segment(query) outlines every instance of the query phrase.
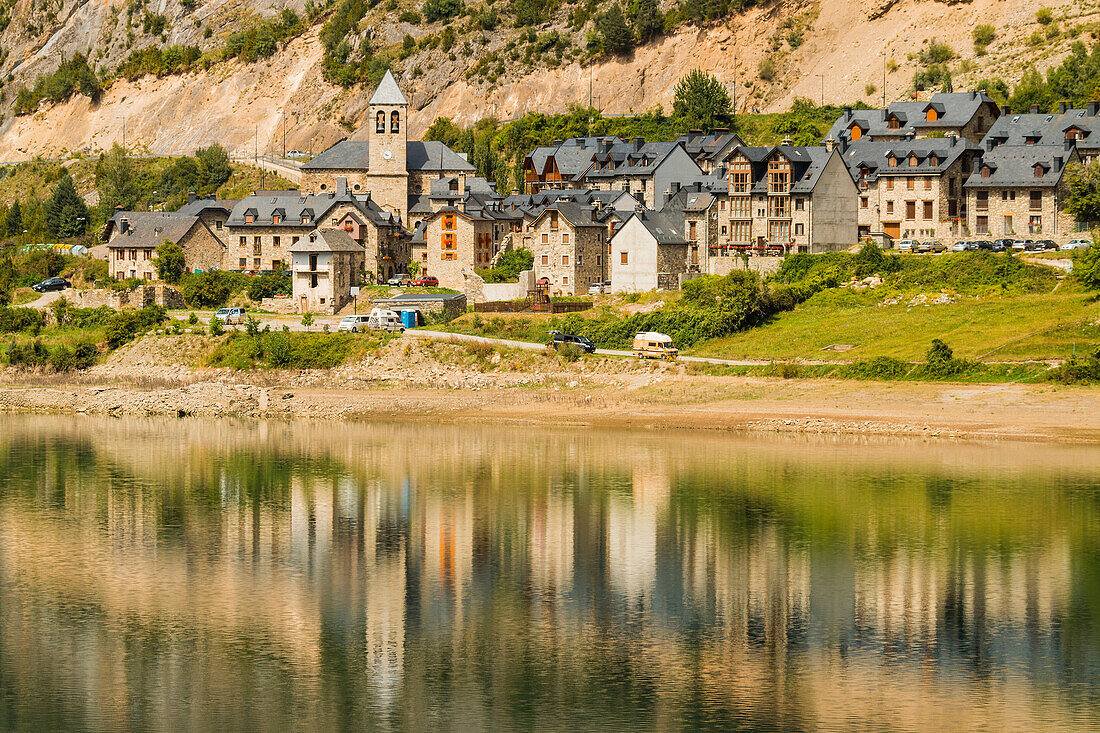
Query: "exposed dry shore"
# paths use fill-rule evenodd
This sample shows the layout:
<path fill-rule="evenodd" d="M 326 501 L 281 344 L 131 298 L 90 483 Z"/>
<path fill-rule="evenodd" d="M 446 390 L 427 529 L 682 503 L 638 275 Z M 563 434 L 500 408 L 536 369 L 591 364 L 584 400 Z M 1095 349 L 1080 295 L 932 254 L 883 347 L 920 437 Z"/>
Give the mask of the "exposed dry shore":
<path fill-rule="evenodd" d="M 593 359 L 570 364 L 537 354 L 508 354 L 479 359 L 458 345 L 394 343 L 361 362 L 337 369 L 295 372 L 207 370 L 186 365 L 195 344 L 182 336 L 141 341 L 114 354 L 108 362 L 81 375 L 30 375 L 9 370 L 0 375 L 0 411 L 330 420 L 379 420 L 482 421 L 562 425 L 918 436 L 978 439 L 1008 439 L 1100 443 L 1100 388 L 1007 384 L 984 385 L 710 376 L 690 373 L 683 365 L 639 364 L 625 360 Z"/>

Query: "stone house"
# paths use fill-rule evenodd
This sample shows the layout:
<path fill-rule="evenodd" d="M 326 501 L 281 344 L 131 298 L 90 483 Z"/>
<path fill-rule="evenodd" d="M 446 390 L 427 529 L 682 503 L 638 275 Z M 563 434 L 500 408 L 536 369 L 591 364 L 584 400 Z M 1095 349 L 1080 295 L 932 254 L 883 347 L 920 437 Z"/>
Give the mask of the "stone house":
<path fill-rule="evenodd" d="M 1080 160 L 1072 140 L 1059 145 L 1000 145 L 985 153 L 976 163 L 974 170 L 964 184 L 967 200 L 969 234 L 973 236 L 993 238 L 1026 236 L 1030 238 L 1071 238 L 1077 231 L 1077 219 L 1061 210 L 1065 195 L 1064 175 L 1067 167 Z"/>
<path fill-rule="evenodd" d="M 1029 113 L 1013 114 L 1008 106 L 1003 107 L 1001 116 L 989 131 L 982 145 L 988 151 L 1002 145 L 1065 145 L 1068 141 L 1073 143 L 1082 162 L 1086 162 L 1100 155 L 1100 102 L 1094 101 L 1079 109 L 1069 108 L 1066 103 L 1060 103 L 1056 113 L 1040 113 L 1035 105 Z"/>
<path fill-rule="evenodd" d="M 597 152 L 605 146 L 621 144 L 622 139 L 609 135 L 608 137 L 578 137 L 563 141 L 557 139 L 549 146 L 539 146 L 526 155 L 524 160 L 525 194 L 533 194 L 548 191 L 583 188 L 583 175 L 589 168 Z"/>
<path fill-rule="evenodd" d="M 552 295 L 572 296 L 586 293 L 590 284 L 607 280 L 606 243 L 608 235 L 607 212 L 591 205 L 568 202 L 555 202 L 547 207 L 524 228 L 523 246 L 533 253 L 535 280 L 547 279 Z"/>
<path fill-rule="evenodd" d="M 945 92 L 933 94 L 929 99 L 891 103 L 886 109 L 856 110 L 847 107 L 826 135 L 824 139 L 852 142 L 862 140 L 889 141 L 898 142 L 910 137 L 939 137 L 954 133 L 962 139 L 978 144 L 1000 115 L 1000 110 L 994 101 L 982 91 L 970 92 Z"/>
<path fill-rule="evenodd" d="M 360 285 L 360 273 L 363 267 L 364 247 L 353 239 L 342 229 L 325 228 L 313 230 L 288 247 L 288 252 L 291 258 L 292 296 L 300 313 L 313 312 L 336 314 L 352 299 L 351 287 Z"/>
<path fill-rule="evenodd" d="M 373 199 L 382 209 L 395 215 L 403 225 L 408 226 L 408 213 L 416 197 L 426 193 L 433 179 L 445 177 L 473 176 L 477 170 L 466 159 L 438 141 L 408 141 L 408 103 L 391 73 L 387 71 L 368 103 L 369 113 L 364 139 L 343 140 L 302 165 L 301 190 L 317 193 L 332 191 L 338 184 L 338 179 L 344 179 L 352 193 L 370 193 Z M 362 128 L 355 135 L 364 135 Z"/>
<path fill-rule="evenodd" d="M 686 271 L 713 274 L 726 274 L 730 269 L 719 266 L 720 233 L 728 238 L 728 222 L 723 219 L 728 203 L 728 182 L 715 178 L 708 178 L 682 187 L 674 183 L 672 196 L 660 212 L 682 232 L 689 243 Z M 715 265 L 719 265 L 718 271 L 711 270 L 711 251 L 715 252 Z"/>
<path fill-rule="evenodd" d="M 733 148 L 745 144 L 741 138 L 727 129 L 719 128 L 706 133 L 699 130 L 693 130 L 686 134 L 681 136 L 675 141 L 683 145 L 686 151 L 705 174 L 711 174 L 717 171 Z"/>
<path fill-rule="evenodd" d="M 856 142 L 840 145 L 844 160 L 859 190 L 858 221 L 860 240 L 876 234 L 884 234 L 892 238 L 942 239 L 960 236 L 966 228 L 967 204 L 963 186 L 982 150 L 976 143 L 952 135 L 942 138 L 910 138 L 897 142 L 862 139 Z"/>
<path fill-rule="evenodd" d="M 190 271 L 204 271 L 221 268 L 225 247 L 199 217 L 175 212 L 117 211 L 104 228 L 103 238 L 107 240 L 109 271 L 112 277 L 156 280 L 155 249 L 166 241 L 179 245 L 184 252 L 186 268 Z"/>
<path fill-rule="evenodd" d="M 436 277 L 441 287 L 464 290 L 467 270 L 486 269 L 492 266 L 493 258 L 498 254 L 503 238 L 511 233 L 521 219 L 495 205 L 488 207 L 446 207 L 432 214 L 423 221 L 424 249 L 416 248 L 421 257 L 418 273 Z"/>
<path fill-rule="evenodd" d="M 702 170 L 686 151 L 683 144 L 678 142 L 665 142 L 647 143 L 643 138 L 637 137 L 631 141 L 615 143 L 605 139 L 597 150 L 589 167 L 581 176 L 584 187 L 607 191 L 618 190 L 630 193 L 648 208 L 657 209 L 662 208 L 671 191 L 673 183 L 693 180 L 703 175 Z"/>
<path fill-rule="evenodd" d="M 190 192 L 187 202 L 177 209 L 177 213 L 196 216 L 227 246 L 229 242 L 229 236 L 225 224 L 238 200 L 218 199 L 214 196 L 200 197 Z"/>
<path fill-rule="evenodd" d="M 678 288 L 680 275 L 687 272 L 687 261 L 689 253 L 689 243 L 676 226 L 661 213 L 641 209 L 629 216 L 610 241 L 610 276 L 612 293 L 638 292 Z"/>
<path fill-rule="evenodd" d="M 320 194 L 304 194 L 296 190 L 257 192 L 237 202 L 226 224 L 230 241 L 227 248 L 225 268 L 248 272 L 267 272 L 287 270 L 289 248 L 319 227 L 342 229 L 365 248 L 364 268 L 378 279 L 384 279 L 407 269 L 410 256 L 409 237 L 395 216 L 378 205 L 370 193 L 356 194 L 348 189 L 345 180 L 340 178 L 334 191 Z"/>
<path fill-rule="evenodd" d="M 857 188 L 837 149 L 818 146 L 791 146 L 786 144 L 773 147 L 737 146 L 726 159 L 728 208 L 720 197 L 717 242 L 709 248 L 709 257 L 728 257 L 749 251 L 804 252 L 816 253 L 845 249 L 857 243 Z"/>

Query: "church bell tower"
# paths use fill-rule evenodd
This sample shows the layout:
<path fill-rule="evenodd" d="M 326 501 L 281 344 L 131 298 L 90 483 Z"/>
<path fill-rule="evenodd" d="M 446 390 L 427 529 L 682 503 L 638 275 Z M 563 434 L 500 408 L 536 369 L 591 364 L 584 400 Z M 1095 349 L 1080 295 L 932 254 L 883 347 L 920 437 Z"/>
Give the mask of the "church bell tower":
<path fill-rule="evenodd" d="M 407 225 L 408 191 L 407 148 L 407 119 L 408 103 L 391 72 L 387 71 L 369 102 L 368 168 L 372 198 L 382 207 L 401 216 L 403 224 Z"/>

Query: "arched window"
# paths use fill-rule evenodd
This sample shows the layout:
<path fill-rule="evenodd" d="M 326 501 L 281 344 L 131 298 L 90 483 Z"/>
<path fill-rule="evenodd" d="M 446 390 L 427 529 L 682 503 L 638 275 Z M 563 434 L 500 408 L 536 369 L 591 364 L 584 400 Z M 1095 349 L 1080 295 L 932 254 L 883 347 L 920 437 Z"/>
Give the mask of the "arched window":
<path fill-rule="evenodd" d="M 390 133 L 400 133 L 400 116 L 399 112 L 395 110 L 391 112 L 390 121 L 391 126 Z"/>
<path fill-rule="evenodd" d="M 378 111 L 376 119 L 376 133 L 385 133 L 386 116 L 384 111 Z"/>

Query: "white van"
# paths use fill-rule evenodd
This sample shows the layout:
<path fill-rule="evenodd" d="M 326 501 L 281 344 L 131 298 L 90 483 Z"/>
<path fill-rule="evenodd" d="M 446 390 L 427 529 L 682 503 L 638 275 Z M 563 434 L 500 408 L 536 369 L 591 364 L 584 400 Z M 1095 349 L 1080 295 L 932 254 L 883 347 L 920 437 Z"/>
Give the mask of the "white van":
<path fill-rule="evenodd" d="M 403 331 L 404 327 L 399 313 L 385 308 L 373 308 L 369 316 L 367 322 L 368 327 L 373 330 L 392 331 Z"/>
<path fill-rule="evenodd" d="M 678 350 L 673 346 L 673 342 L 670 336 L 656 332 L 642 332 L 637 334 L 633 341 L 633 355 L 640 359 L 652 358 L 672 360 L 676 360 L 678 356 Z"/>

